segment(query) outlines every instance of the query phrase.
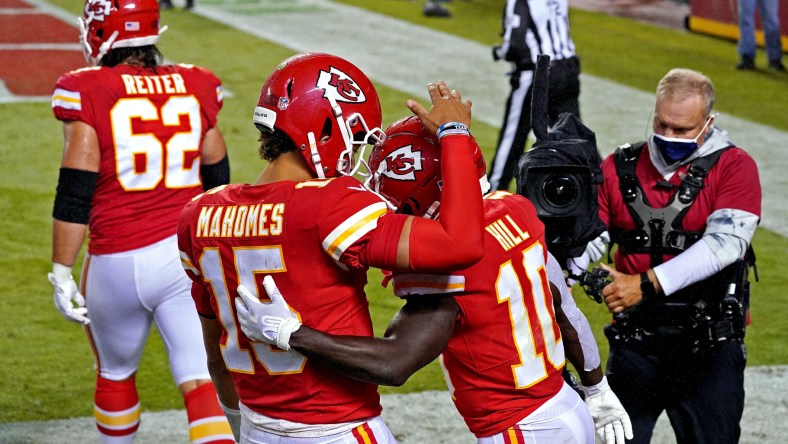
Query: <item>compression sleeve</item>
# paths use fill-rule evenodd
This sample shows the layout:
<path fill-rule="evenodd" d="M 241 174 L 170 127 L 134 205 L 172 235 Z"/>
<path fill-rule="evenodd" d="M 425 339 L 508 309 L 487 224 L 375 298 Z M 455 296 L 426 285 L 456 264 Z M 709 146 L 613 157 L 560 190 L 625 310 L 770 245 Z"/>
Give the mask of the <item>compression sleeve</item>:
<path fill-rule="evenodd" d="M 481 190 L 478 174 L 471 155 L 474 149 L 469 135 L 445 135 L 440 139 L 441 147 L 441 171 L 443 182 L 443 190 L 441 194 L 439 221 L 420 218 L 415 218 L 412 225 L 409 240 L 409 262 L 412 271 L 434 271 L 462 269 L 474 264 L 482 257 L 484 251 L 483 240 L 483 212 Z"/>
<path fill-rule="evenodd" d="M 664 294 L 668 296 L 692 284 L 707 278 L 717 273 L 738 259 L 743 257 L 751 241 L 758 224 L 759 217 L 743 210 L 729 209 L 723 209 L 713 212 L 707 219 L 707 226 L 702 238 L 682 253 L 658 266 L 653 268 Z"/>
<path fill-rule="evenodd" d="M 98 173 L 94 172 L 70 168 L 62 167 L 60 171 L 53 209 L 53 218 L 61 221 L 82 224 L 88 224 L 94 195 L 98 180 Z"/>
<path fill-rule="evenodd" d="M 581 347 L 584 359 L 583 366 L 585 371 L 591 371 L 600 366 L 601 359 L 598 347 L 587 318 L 577 306 L 570 291 L 565 282 L 563 272 L 558 262 L 552 254 L 548 254 L 548 260 L 546 268 L 548 280 L 558 288 L 561 294 L 561 308 L 577 334 Z"/>
<path fill-rule="evenodd" d="M 718 272 L 723 268 L 718 258 L 712 252 L 707 243 L 702 240 L 697 242 L 679 255 L 655 267 L 654 271 L 664 295 L 669 296 L 681 289 L 709 277 Z"/>

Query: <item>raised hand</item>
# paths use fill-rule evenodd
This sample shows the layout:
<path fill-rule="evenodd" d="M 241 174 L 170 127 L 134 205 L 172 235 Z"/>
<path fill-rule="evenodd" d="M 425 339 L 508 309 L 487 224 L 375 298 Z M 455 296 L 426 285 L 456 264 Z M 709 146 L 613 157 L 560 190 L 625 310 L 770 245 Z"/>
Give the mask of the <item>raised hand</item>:
<path fill-rule="evenodd" d="M 429 111 L 420 104 L 414 100 L 410 99 L 406 102 L 407 107 L 419 118 L 426 129 L 431 133 L 435 134 L 440 126 L 449 122 L 458 122 L 470 127 L 471 121 L 471 112 L 472 102 L 469 100 L 463 101 L 461 95 L 458 91 L 449 89 L 445 82 L 439 81 L 438 83 L 428 83 L 428 91 L 431 101 L 431 107 Z"/>

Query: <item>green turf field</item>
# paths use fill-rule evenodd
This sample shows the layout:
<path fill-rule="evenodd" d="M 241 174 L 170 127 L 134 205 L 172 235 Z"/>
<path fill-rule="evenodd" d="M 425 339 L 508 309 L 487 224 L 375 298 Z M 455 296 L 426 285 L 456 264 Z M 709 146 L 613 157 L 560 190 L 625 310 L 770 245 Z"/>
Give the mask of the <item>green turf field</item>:
<path fill-rule="evenodd" d="M 62 145 L 61 127 L 51 115 L 49 103 L 1 104 L 0 143 L 0 212 L 10 219 L 0 227 L 4 254 L 0 260 L 0 309 L 4 315 L 0 327 L 0 357 L 0 422 L 90 416 L 94 375 L 92 357 L 83 331 L 76 325 L 64 321 L 52 304 L 52 289 L 45 276 L 50 267 L 50 215 Z M 626 20 L 572 10 L 572 28 L 584 72 L 652 92 L 659 78 L 673 66 L 684 66 L 700 70 L 712 77 L 718 89 L 718 110 L 788 131 L 787 106 L 788 76 L 767 72 L 740 72 L 733 69 L 737 58 L 733 42 L 653 27 Z M 161 39 L 161 51 L 172 60 L 204 65 L 216 73 L 233 96 L 227 97 L 219 122 L 230 149 L 233 182 L 253 181 L 263 164 L 256 156 L 256 137 L 250 115 L 263 80 L 276 64 L 292 52 L 181 10 L 165 11 L 161 21 L 171 27 Z M 788 364 L 787 349 L 779 335 L 786 299 L 786 277 L 778 267 L 786 261 L 786 239 L 762 228 L 755 236 L 761 282 L 753 286 L 752 325 L 748 332 L 750 365 Z M 384 0 L 373 1 L 349 0 L 343 1 L 488 44 L 497 44 L 503 0 L 454 1 L 451 5 L 455 16 L 447 20 L 425 19 L 421 14 L 422 1 Z M 152 335 L 137 379 L 144 410 L 183 408 L 181 400 L 171 380 L 160 340 Z M 380 333 L 400 303 L 378 285 L 380 274 L 373 270 L 368 288 L 376 324 Z M 439 368 L 433 363 L 400 389 L 382 389 L 383 393 L 445 388 Z M 386 123 L 399 116 L 406 96 L 400 92 L 380 87 Z M 608 317 L 604 309 L 576 292 L 576 298 L 598 334 Z M 474 134 L 490 156 L 498 134 L 494 127 L 475 122 Z M 54 4 L 77 14 L 82 9 L 80 0 L 55 0 Z M 606 357 L 604 341 L 599 347 Z"/>

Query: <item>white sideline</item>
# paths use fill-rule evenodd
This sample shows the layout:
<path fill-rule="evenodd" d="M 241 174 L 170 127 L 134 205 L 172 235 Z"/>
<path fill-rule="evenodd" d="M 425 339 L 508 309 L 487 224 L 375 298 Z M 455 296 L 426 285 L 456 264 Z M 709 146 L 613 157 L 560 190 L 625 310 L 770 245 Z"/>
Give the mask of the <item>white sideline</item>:
<path fill-rule="evenodd" d="M 422 393 L 386 395 L 382 396 L 383 417 L 400 444 L 473 444 L 475 440 L 456 411 L 447 391 L 427 391 Z M 775 444 L 788 442 L 788 423 L 778 419 L 788 417 L 788 366 L 764 366 L 747 368 L 745 374 L 746 406 L 741 424 L 742 430 L 741 444 Z M 21 422 L 0 424 L 0 444 L 55 444 L 70 443 L 89 444 L 98 442 L 93 419 L 88 417 L 36 422 Z M 171 410 L 160 412 L 143 412 L 140 427 L 135 444 L 188 443 L 188 434 L 185 410 Z M 672 444 L 676 442 L 665 415 L 660 418 L 654 433 L 653 444 Z"/>

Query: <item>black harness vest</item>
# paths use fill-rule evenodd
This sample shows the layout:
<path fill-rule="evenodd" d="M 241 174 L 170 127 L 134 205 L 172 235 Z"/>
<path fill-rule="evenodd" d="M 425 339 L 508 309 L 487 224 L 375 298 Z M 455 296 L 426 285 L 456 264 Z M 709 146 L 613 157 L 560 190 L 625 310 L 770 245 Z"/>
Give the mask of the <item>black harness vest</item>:
<path fill-rule="evenodd" d="M 670 351 L 675 347 L 686 346 L 695 351 L 707 348 L 721 341 L 740 340 L 744 337 L 749 296 L 748 267 L 754 264 L 754 252 L 749 248 L 745 259 L 737 261 L 711 277 L 691 285 L 668 297 L 646 302 L 625 312 L 614 315 L 614 322 L 605 328 L 605 333 L 611 341 L 636 347 L 661 348 Z M 675 193 L 664 208 L 655 208 L 650 205 L 635 174 L 635 167 L 646 142 L 639 142 L 634 145 L 626 144 L 617 148 L 614 158 L 622 198 L 636 225 L 635 230 L 627 230 L 617 227 L 610 227 L 611 241 L 617 244 L 623 253 L 648 253 L 651 258 L 651 267 L 661 264 L 665 254 L 679 254 L 703 237 L 703 231 L 684 230 L 682 220 L 702 189 L 704 180 L 727 147 L 693 161 Z M 658 185 L 673 188 L 673 184 L 665 182 Z"/>
<path fill-rule="evenodd" d="M 682 229 L 682 221 L 703 186 L 703 182 L 709 171 L 728 147 L 694 160 L 691 164 L 677 191 L 665 207 L 655 208 L 650 205 L 635 174 L 636 163 L 646 142 L 640 142 L 633 145 L 627 143 L 617 148 L 614 159 L 619 182 L 619 187 L 625 204 L 637 227 L 633 230 L 627 230 L 617 227 L 612 227 L 610 232 L 612 242 L 618 244 L 623 253 L 650 253 L 652 267 L 661 264 L 664 253 L 677 255 L 702 238 L 703 232 Z M 668 182 L 660 182 L 671 188 L 675 186 Z"/>

